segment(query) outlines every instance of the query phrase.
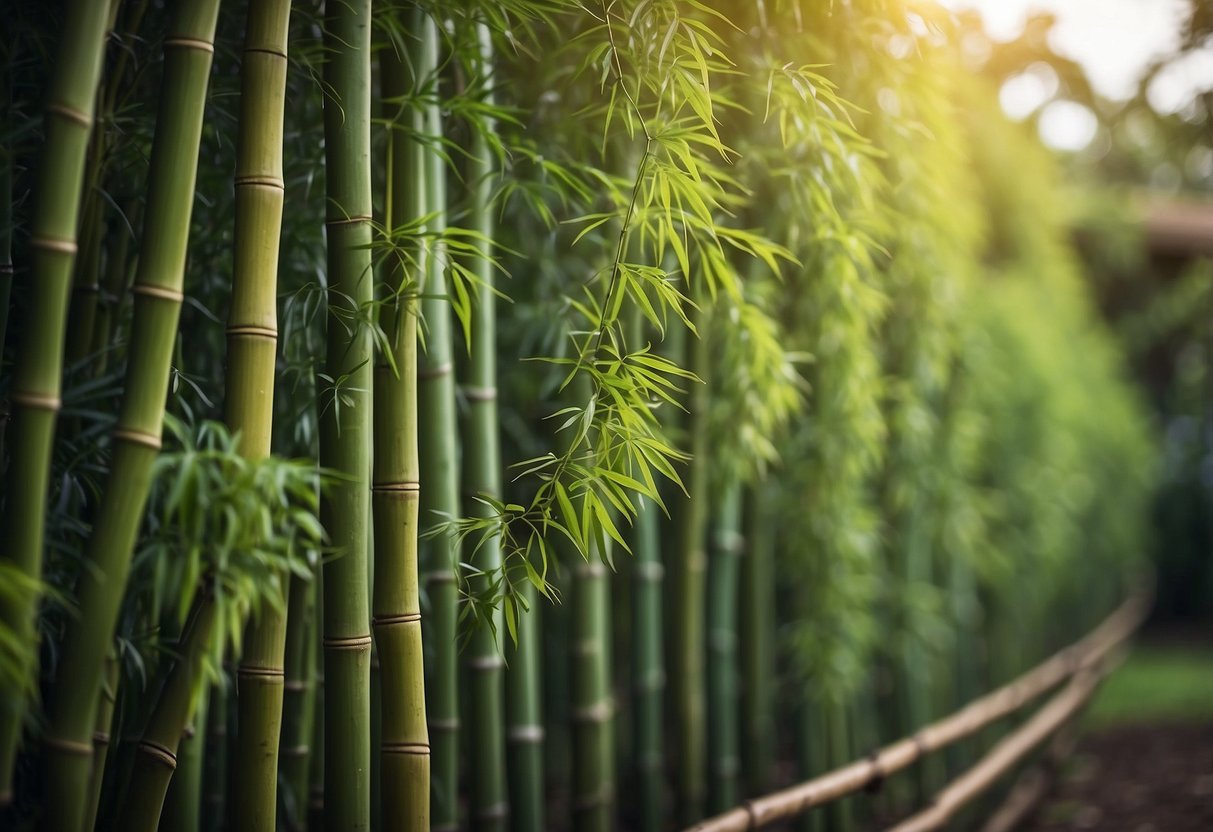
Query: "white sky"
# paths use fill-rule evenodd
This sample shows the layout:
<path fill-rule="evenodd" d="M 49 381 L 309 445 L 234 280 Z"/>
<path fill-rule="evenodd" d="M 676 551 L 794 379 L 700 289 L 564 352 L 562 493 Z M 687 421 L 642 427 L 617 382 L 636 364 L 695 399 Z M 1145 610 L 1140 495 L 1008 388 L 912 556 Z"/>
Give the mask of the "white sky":
<path fill-rule="evenodd" d="M 1122 100 L 1132 95 L 1136 84 L 1152 60 L 1173 51 L 1178 45 L 1189 6 L 1187 0 L 937 0 L 950 9 L 978 8 L 992 37 L 1004 40 L 1017 36 L 1030 12 L 1038 10 L 1053 12 L 1058 22 L 1051 34 L 1051 45 L 1057 53 L 1082 63 L 1096 91 L 1109 99 Z M 1148 100 L 1158 111 L 1166 113 L 1181 111 L 1196 93 L 1213 87 L 1213 51 L 1195 54 L 1160 74 L 1148 90 Z M 1094 136 L 1094 119 L 1080 107 L 1076 109 L 1057 102 L 1042 113 L 1041 135 L 1049 144 L 1062 149 L 1079 149 Z M 1007 85 L 1001 97 L 1003 108 L 1014 117 L 1022 117 L 1035 109 L 1054 92 L 1048 77 L 1021 79 Z"/>

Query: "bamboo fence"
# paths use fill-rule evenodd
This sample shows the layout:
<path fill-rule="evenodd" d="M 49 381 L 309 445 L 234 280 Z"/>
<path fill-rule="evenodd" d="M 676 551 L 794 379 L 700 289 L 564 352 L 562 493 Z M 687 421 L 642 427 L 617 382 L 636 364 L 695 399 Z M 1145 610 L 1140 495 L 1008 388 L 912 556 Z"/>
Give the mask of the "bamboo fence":
<path fill-rule="evenodd" d="M 1139 591 L 1084 638 L 1057 653 L 1007 685 L 980 698 L 951 715 L 864 758 L 813 779 L 749 801 L 736 808 L 688 827 L 687 832 L 748 832 L 784 820 L 863 789 L 1014 712 L 1066 680 L 1075 680 L 1021 729 L 1003 740 L 985 759 L 942 792 L 930 811 L 937 814 L 946 797 L 950 812 L 977 793 L 973 786 L 979 782 L 985 787 L 1065 721 L 1090 695 L 1100 675 L 1097 671 L 1108 655 L 1137 629 L 1150 607 L 1150 593 Z M 896 832 L 937 827 L 935 825 L 897 827 Z M 1034 740 L 1015 757 L 1010 755 L 1029 739 Z M 1007 751 L 1007 743 L 1017 742 Z"/>

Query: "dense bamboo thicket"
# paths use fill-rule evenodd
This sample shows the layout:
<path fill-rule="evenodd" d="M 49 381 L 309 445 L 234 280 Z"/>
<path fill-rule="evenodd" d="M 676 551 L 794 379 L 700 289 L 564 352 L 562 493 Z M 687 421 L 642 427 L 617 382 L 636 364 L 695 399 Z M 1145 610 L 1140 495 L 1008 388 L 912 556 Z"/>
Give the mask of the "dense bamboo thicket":
<path fill-rule="evenodd" d="M 1152 443 L 1114 342 L 1098 322 L 1060 210 L 1054 159 L 998 111 L 996 90 L 966 68 L 958 22 L 933 5 L 874 0 L 709 5 L 691 0 L 226 0 L 20 3 L 9 16 L 0 154 L 0 394 L 14 422 L 2 435 L 4 556 L 0 559 L 0 827 L 18 829 L 666 830 L 838 764 L 950 712 L 1071 640 L 1116 606 L 1139 575 Z M 891 782 L 882 811 L 907 809 L 977 748 L 967 745 Z M 874 809 L 858 797 L 806 819 L 808 829 L 859 826 Z"/>

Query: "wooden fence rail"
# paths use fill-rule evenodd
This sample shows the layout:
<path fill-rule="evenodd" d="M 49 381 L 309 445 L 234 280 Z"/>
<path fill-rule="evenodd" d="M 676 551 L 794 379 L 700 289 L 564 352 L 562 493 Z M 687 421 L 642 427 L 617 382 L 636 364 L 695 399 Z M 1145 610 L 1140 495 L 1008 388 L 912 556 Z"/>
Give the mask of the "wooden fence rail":
<path fill-rule="evenodd" d="M 1018 710 L 1069 678 L 1074 681 L 1024 726 L 998 744 L 980 763 L 939 794 L 931 812 L 945 799 L 951 802 L 947 817 L 966 800 L 982 791 L 974 786 L 984 782 L 984 788 L 1051 733 L 1088 698 L 1100 678 L 1100 670 L 1109 654 L 1135 631 L 1149 610 L 1151 594 L 1143 590 L 1130 598 L 1083 639 L 1067 647 L 1012 682 L 976 700 L 955 713 L 921 729 L 912 736 L 890 744 L 870 756 L 810 780 L 749 801 L 729 811 L 693 825 L 685 832 L 748 832 L 794 816 L 860 790 L 884 778 Z M 897 832 L 937 827 L 925 825 L 897 827 Z M 928 823 L 920 815 L 906 822 Z"/>

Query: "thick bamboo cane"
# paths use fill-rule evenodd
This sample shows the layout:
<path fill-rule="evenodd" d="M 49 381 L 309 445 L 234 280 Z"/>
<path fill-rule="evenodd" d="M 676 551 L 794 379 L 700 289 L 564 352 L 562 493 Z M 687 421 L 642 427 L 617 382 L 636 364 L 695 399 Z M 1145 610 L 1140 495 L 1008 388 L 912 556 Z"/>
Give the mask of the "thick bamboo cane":
<path fill-rule="evenodd" d="M 371 645 L 368 576 L 372 355 L 370 323 L 366 320 L 373 297 L 370 159 L 371 76 L 370 65 L 370 0 L 347 0 L 326 4 L 324 77 L 326 93 L 324 113 L 326 169 L 329 303 L 326 369 L 333 387 L 321 420 L 320 465 L 337 473 L 338 480 L 322 492 L 321 518 L 336 552 L 323 566 L 325 696 L 324 700 L 325 824 L 329 829 L 366 830 L 370 822 L 370 659 Z"/>
<path fill-rule="evenodd" d="M 282 736 L 279 757 L 279 776 L 286 792 L 284 800 L 284 822 L 288 830 L 303 830 L 306 826 L 310 763 L 313 751 L 311 742 L 316 711 L 316 695 L 315 676 L 317 660 L 315 645 L 318 631 L 315 612 L 317 589 L 316 581 L 292 577 L 290 587 L 286 649 Z"/>
<path fill-rule="evenodd" d="M 63 641 L 44 742 L 48 788 L 44 828 L 78 832 L 88 800 L 94 724 L 103 665 L 114 630 L 136 538 L 150 486 L 153 463 L 159 451 L 172 350 L 179 315 L 203 115 L 220 0 L 190 0 L 177 6 L 174 22 L 165 43 L 164 80 L 151 162 L 141 251 L 134 289 L 135 303 L 125 389 L 118 423 L 113 432 L 113 450 L 110 471 L 87 552 L 88 568 L 82 569 L 77 589 L 80 613 L 69 622 Z"/>
<path fill-rule="evenodd" d="M 430 821 L 430 749 L 425 710 L 424 664 L 418 566 L 419 482 L 417 402 L 417 300 L 422 280 L 421 265 L 394 268 L 388 284 L 398 294 L 381 312 L 381 324 L 389 347 L 375 368 L 373 503 L 375 555 L 375 576 L 373 605 L 375 640 L 380 667 L 381 701 L 379 819 L 384 828 L 404 832 L 428 832 Z M 422 129 L 422 112 L 414 107 L 402 115 L 412 123 L 395 125 L 389 138 L 388 224 L 391 228 L 423 216 L 426 159 L 414 134 Z M 410 94 L 416 86 L 412 73 L 417 56 L 402 56 L 389 49 L 380 59 L 383 91 L 387 110 L 400 106 L 389 100 Z M 421 12 L 413 11 L 407 29 L 415 32 Z"/>
<path fill-rule="evenodd" d="M 73 0 L 68 6 L 44 113 L 44 143 L 29 241 L 32 254 L 31 296 L 15 364 L 10 397 L 12 413 L 7 444 L 11 449 L 4 512 L 0 519 L 0 540 L 4 541 L 3 556 L 31 578 L 40 579 L 46 504 L 55 424 L 60 402 L 65 333 L 86 154 L 90 137 L 108 19 L 108 4 L 97 0 Z M 13 768 L 25 714 L 25 696 L 35 677 L 36 650 L 30 650 L 22 674 L 31 684 L 4 692 L 0 704 L 0 807 L 10 803 Z M 26 645 L 34 643 L 37 597 L 30 593 L 0 607 L 0 617 Z M 3 280 L 5 317 L 12 272 L 7 250 L 12 231 L 6 215 Z M 10 213 L 11 166 L 7 151 L 4 155 L 5 213 Z M 85 739 L 92 730 L 91 713 Z"/>
<path fill-rule="evenodd" d="M 986 695 L 951 715 L 921 729 L 912 736 L 888 745 L 869 757 L 792 787 L 746 802 L 741 806 L 689 827 L 687 832 L 745 832 L 783 820 L 857 791 L 913 764 L 926 755 L 973 734 L 996 720 L 1014 712 L 1080 671 L 1095 666 L 1134 632 L 1150 609 L 1149 595 L 1142 593 L 1133 596 L 1083 639 L 1064 649 L 1010 683 Z"/>
<path fill-rule="evenodd" d="M 241 77 L 241 101 L 235 179 L 235 218 L 232 299 L 228 322 L 225 422 L 240 438 L 239 452 L 248 459 L 261 459 L 270 454 L 277 340 L 277 274 L 284 194 L 282 153 L 290 0 L 251 0 L 248 7 Z M 229 828 L 237 830 L 274 830 L 277 810 L 278 757 L 284 690 L 286 615 L 266 605 L 249 626 L 236 676 L 237 731 L 234 746 Z"/>

